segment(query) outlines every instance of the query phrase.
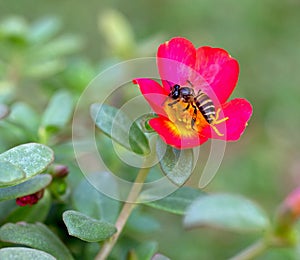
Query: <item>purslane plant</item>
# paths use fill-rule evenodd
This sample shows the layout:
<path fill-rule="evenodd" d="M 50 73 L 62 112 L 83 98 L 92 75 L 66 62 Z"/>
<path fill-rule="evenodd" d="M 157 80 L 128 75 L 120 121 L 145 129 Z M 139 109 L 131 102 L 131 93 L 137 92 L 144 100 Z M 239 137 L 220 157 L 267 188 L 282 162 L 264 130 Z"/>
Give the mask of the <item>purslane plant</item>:
<path fill-rule="evenodd" d="M 92 258 L 103 259 L 120 257 L 120 252 L 129 259 L 169 259 L 160 254 L 157 242 L 141 242 L 133 236 L 130 230 L 149 232 L 158 226 L 157 221 L 143 211 L 144 207 L 150 207 L 183 216 L 183 226 L 188 229 L 206 226 L 246 234 L 250 232 L 262 237 L 257 242 L 231 259 L 251 259 L 272 247 L 287 247 L 296 248 L 299 242 L 296 224 L 300 214 L 299 190 L 292 191 L 277 209 L 273 222 L 261 207 L 244 197 L 230 194 L 207 194 L 198 189 L 183 186 L 193 169 L 193 154 L 191 148 L 197 147 L 212 138 L 228 141 L 237 141 L 243 133 L 252 113 L 252 108 L 249 102 L 242 98 L 228 100 L 237 83 L 239 70 L 238 62 L 224 50 L 219 48 L 206 47 L 195 48 L 191 42 L 178 36 L 160 45 L 157 54 L 157 63 L 161 81 L 145 78 L 137 78 L 132 81 L 138 85 L 143 95 L 155 113 L 147 117 L 147 130 L 157 133 L 162 140 L 157 141 L 156 150 L 161 159 L 159 163 L 162 171 L 177 188 L 175 192 L 159 200 L 141 203 L 143 183 L 158 169 L 141 168 L 122 208 L 120 202 L 109 198 L 95 190 L 80 174 L 77 166 L 69 162 L 74 159 L 66 131 L 74 107 L 74 96 L 68 91 L 59 91 L 55 93 L 42 116 L 24 103 L 11 104 L 12 100 L 0 104 L 0 121 L 1 144 L 11 141 L 0 154 L 0 248 L 0 259 L 6 259 L 18 256 L 23 259 L 88 259 Z M 64 55 L 79 47 L 74 38 L 66 37 L 50 40 L 56 34 L 59 26 L 56 20 L 45 20 L 31 27 L 18 20 L 9 21 L 7 29 L 2 23 L 0 43 L 19 57 L 8 64 L 9 71 L 7 80 L 13 80 L 13 85 L 19 85 L 25 78 L 39 80 L 50 77 L 63 69 L 60 65 Z M 150 149 L 145 128 L 134 122 L 131 126 L 129 136 L 129 144 L 121 140 L 128 137 L 122 134 L 116 139 L 120 145 L 138 155 L 148 155 Z M 98 106 L 93 106 L 98 113 L 90 113 L 95 125 L 104 133 L 110 137 L 111 123 L 120 111 L 116 108 L 104 104 L 101 111 Z M 132 124 L 124 115 L 118 126 Z M 53 46 L 60 47 L 57 53 L 53 53 Z M 163 141 L 167 144 L 166 150 L 161 149 Z M 13 90 L 8 97 L 13 100 Z M 15 64 L 27 64 L 15 68 Z M 99 177 L 98 173 L 93 173 L 95 178 Z M 109 151 L 105 145 L 104 153 Z M 12 48 L 20 48 L 17 52 Z M 22 73 L 22 67 L 27 69 Z M 73 85 L 78 81 L 73 79 Z"/>

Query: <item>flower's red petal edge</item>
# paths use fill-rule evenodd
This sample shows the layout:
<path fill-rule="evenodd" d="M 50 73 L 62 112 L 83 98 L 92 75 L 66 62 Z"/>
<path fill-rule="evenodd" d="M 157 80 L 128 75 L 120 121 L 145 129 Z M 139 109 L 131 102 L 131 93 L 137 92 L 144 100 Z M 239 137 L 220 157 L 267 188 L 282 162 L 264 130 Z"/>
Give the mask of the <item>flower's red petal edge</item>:
<path fill-rule="evenodd" d="M 223 49 L 219 48 L 214 48 L 205 46 L 197 49 L 195 70 L 204 78 L 208 85 L 207 89 L 205 89 L 206 94 L 212 97 L 216 96 L 220 104 L 224 103 L 228 99 L 235 87 L 238 80 L 239 70 L 239 66 L 237 61 L 233 58 Z"/>
<path fill-rule="evenodd" d="M 188 76 L 194 68 L 196 61 L 196 50 L 193 44 L 189 40 L 180 37 L 176 37 L 160 45 L 158 49 L 157 56 L 157 62 L 159 73 L 162 79 L 163 85 L 167 91 L 170 91 L 170 87 L 174 84 L 186 84 L 186 80 L 188 79 Z"/>
<path fill-rule="evenodd" d="M 234 141 L 238 140 L 243 133 L 252 114 L 253 109 L 250 103 L 245 99 L 240 98 L 236 98 L 222 105 L 222 109 L 224 114 L 224 117 L 228 117 L 229 119 L 223 123 L 215 125 L 220 131 L 225 130 L 224 136 L 218 136 L 210 126 L 203 128 L 202 134 L 210 138 L 220 139 L 228 141 Z"/>
<path fill-rule="evenodd" d="M 176 127 L 173 122 L 171 122 L 168 118 L 164 117 L 159 117 L 157 118 L 152 118 L 149 122 L 150 126 L 154 129 L 167 144 L 174 147 L 179 149 L 183 149 L 192 148 L 200 145 L 207 141 L 209 139 L 206 137 L 201 135 L 193 137 L 187 138 L 189 137 L 181 137 L 179 134 L 178 129 L 176 132 Z"/>
<path fill-rule="evenodd" d="M 133 83 L 139 85 L 141 92 L 151 107 L 154 111 L 156 113 L 160 115 L 166 116 L 166 114 L 163 108 L 163 104 L 167 98 L 169 92 L 166 91 L 160 84 L 155 81 L 151 79 L 143 78 L 133 79 Z"/>

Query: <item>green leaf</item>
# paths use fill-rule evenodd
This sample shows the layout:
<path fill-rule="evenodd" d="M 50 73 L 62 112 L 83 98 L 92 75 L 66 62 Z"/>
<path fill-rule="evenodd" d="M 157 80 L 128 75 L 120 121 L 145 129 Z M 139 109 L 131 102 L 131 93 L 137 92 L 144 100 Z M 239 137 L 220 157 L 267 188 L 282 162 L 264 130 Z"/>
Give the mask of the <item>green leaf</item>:
<path fill-rule="evenodd" d="M 120 202 L 116 200 L 110 198 L 101 193 L 84 178 L 76 188 L 72 195 L 72 201 L 74 206 L 77 211 L 83 212 L 87 215 L 93 218 L 98 219 L 106 220 L 106 221 L 114 223 L 118 216 L 120 208 Z M 99 173 L 95 173 L 95 180 L 99 179 Z M 92 200 L 89 198 L 93 198 Z"/>
<path fill-rule="evenodd" d="M 139 206 L 138 208 L 137 206 L 131 214 L 126 224 L 126 229 L 128 229 L 132 232 L 136 232 L 148 234 L 152 232 L 157 231 L 160 227 L 160 223 L 152 216 L 141 211 Z"/>
<path fill-rule="evenodd" d="M 151 112 L 152 113 L 145 114 L 138 118 L 137 121 L 138 125 L 139 125 L 144 133 L 151 133 L 155 132 L 154 130 L 149 124 L 150 119 L 157 117 L 157 115 L 155 113 Z"/>
<path fill-rule="evenodd" d="M 49 254 L 45 252 L 38 250 L 29 248 L 17 247 L 8 247 L 0 249 L 0 259 L 9 259 L 14 260 L 12 259 L 18 260 L 16 259 L 29 260 L 55 260 L 56 258 Z"/>
<path fill-rule="evenodd" d="M 41 222 L 45 220 L 48 214 L 51 207 L 51 198 L 50 194 L 46 189 L 43 198 L 39 200 L 37 204 L 33 205 L 29 205 L 21 207 L 18 206 L 6 219 L 6 222 L 12 222 L 14 223 L 22 221 L 29 223 Z"/>
<path fill-rule="evenodd" d="M 299 248 L 294 248 L 298 246 L 296 245 L 297 246 L 287 247 L 272 247 L 265 251 L 261 257 L 256 257 L 256 260 L 298 260 L 300 256 L 299 255 Z"/>
<path fill-rule="evenodd" d="M 5 161 L 0 159 L 0 187 L 2 187 L 7 186 L 11 184 L 12 185 L 15 183 L 17 183 L 25 179 L 26 175 L 23 171 L 9 162 Z"/>
<path fill-rule="evenodd" d="M 9 114 L 9 110 L 7 106 L 5 105 L 0 103 L 0 120 L 4 118 Z"/>
<path fill-rule="evenodd" d="M 12 199 L 13 200 L 10 200 L 0 201 L 0 226 L 2 222 L 3 223 L 5 223 L 8 221 L 5 221 L 8 215 L 12 212 L 17 208 L 19 207 L 16 203 L 16 201 Z"/>
<path fill-rule="evenodd" d="M 59 91 L 52 97 L 44 113 L 42 120 L 42 126 L 46 128 L 50 127 L 51 128 L 55 128 L 58 130 L 64 127 L 68 122 L 71 118 L 73 109 L 73 101 L 72 97 L 70 93 L 66 91 Z"/>
<path fill-rule="evenodd" d="M 190 176 L 193 170 L 193 150 L 189 149 L 179 150 L 167 145 L 159 138 L 157 141 L 156 149 L 158 158 L 160 158 L 160 165 L 163 172 L 175 185 L 181 186 L 185 183 Z"/>
<path fill-rule="evenodd" d="M 54 157 L 53 151 L 48 147 L 44 145 L 36 143 L 29 143 L 27 144 L 19 145 L 1 154 L 0 155 L 1 160 L 9 162 L 17 167 L 18 167 L 24 171 L 28 178 L 33 176 L 41 172 L 47 168 L 49 164 L 53 161 Z"/>
<path fill-rule="evenodd" d="M 11 112 L 9 116 L 9 120 L 15 124 L 17 124 L 21 127 L 23 128 L 24 127 L 29 130 L 35 133 L 37 132 L 39 118 L 37 114 L 28 104 L 21 102 L 15 102 L 11 108 Z"/>
<path fill-rule="evenodd" d="M 111 223 L 104 221 L 100 221 L 89 217 L 77 211 L 70 210 L 63 213 L 63 220 L 68 229 L 68 233 L 72 236 L 74 236 L 82 240 L 89 242 L 96 242 L 105 240 L 111 237 L 118 230 Z"/>
<path fill-rule="evenodd" d="M 48 42 L 39 48 L 35 50 L 35 53 L 34 53 L 36 57 L 42 60 L 49 60 L 63 56 L 71 54 L 79 50 L 80 50 L 83 45 L 83 39 L 77 36 L 73 35 L 63 35 Z"/>
<path fill-rule="evenodd" d="M 72 62 L 68 65 L 64 71 L 64 79 L 66 80 L 66 84 L 71 88 L 78 91 L 82 91 L 96 75 L 96 70 L 91 63 L 91 62 L 83 58 L 81 58 L 74 60 L 72 58 Z"/>
<path fill-rule="evenodd" d="M 10 40 L 13 42 L 25 42 L 26 40 L 27 35 L 28 31 L 28 26 L 26 22 L 23 18 L 16 16 L 10 16 L 1 22 L 0 27 L 0 36 L 5 37 L 5 38 Z"/>
<path fill-rule="evenodd" d="M 0 201 L 18 198 L 29 194 L 32 194 L 44 188 L 48 185 L 49 185 L 52 179 L 51 175 L 46 174 L 42 174 L 34 177 L 25 182 L 22 183 L 15 186 L 0 188 Z"/>
<path fill-rule="evenodd" d="M 138 154 L 146 154 L 150 152 L 148 140 L 144 134 L 138 126 L 125 114 L 121 111 L 116 108 L 106 105 L 92 104 L 90 112 L 91 116 L 95 123 L 98 128 L 111 138 L 129 150 L 134 152 Z"/>
<path fill-rule="evenodd" d="M 215 194 L 213 195 L 207 195 L 195 200 L 187 210 L 184 220 L 184 226 L 188 228 L 194 228 L 206 226 L 214 227 L 239 232 L 257 232 L 268 229 L 270 222 L 264 211 L 253 202 L 245 198 L 238 196 L 226 194 Z"/>
<path fill-rule="evenodd" d="M 150 149 L 148 140 L 144 133 L 141 130 L 136 123 L 133 123 L 130 128 L 129 133 L 129 143 L 131 147 L 132 151 L 136 152 L 135 153 L 143 155 L 144 154 L 148 154 L 150 153 Z"/>
<path fill-rule="evenodd" d="M 136 248 L 136 253 L 138 257 L 138 259 L 149 260 L 151 260 L 153 255 L 157 252 L 158 248 L 158 244 L 157 242 L 149 241 L 150 242 L 146 242 L 140 245 Z"/>
<path fill-rule="evenodd" d="M 54 159 L 54 155 L 52 150 L 46 146 L 41 144 L 33 143 L 29 143 L 27 144 L 19 145 L 1 154 L 0 155 L 0 163 L 2 162 L 4 164 L 0 164 L 0 168 L 4 167 L 0 171 L 2 180 L 6 180 L 10 183 L 16 184 L 20 182 L 30 178 L 40 173 L 46 169 Z M 14 167 L 16 168 L 13 173 L 15 175 L 9 176 L 3 176 L 12 174 L 6 169 L 11 169 Z M 20 177 L 24 174 L 24 178 Z M 19 172 L 16 170 L 19 169 Z"/>
<path fill-rule="evenodd" d="M 54 256 L 59 260 L 65 260 L 74 259 L 70 253 L 63 243 L 61 242 L 57 236 L 44 225 L 42 223 L 30 224 L 23 222 L 14 224 L 10 223 L 3 225 L 0 229 L 0 239 L 3 241 L 18 244 L 24 245 L 44 251 Z"/>
<path fill-rule="evenodd" d="M 51 17 L 46 17 L 34 23 L 31 27 L 28 36 L 31 42 L 34 43 L 42 43 L 47 41 L 57 33 L 61 27 L 61 23 L 57 18 Z"/>
<path fill-rule="evenodd" d="M 100 243 L 95 242 L 93 243 L 84 243 L 84 248 L 80 257 L 82 259 L 95 259 L 95 257 L 100 250 Z M 81 242 L 80 240 L 79 242 Z"/>
<path fill-rule="evenodd" d="M 196 189 L 189 187 L 183 187 L 181 188 L 180 188 L 170 195 L 166 197 L 159 200 L 153 201 L 146 203 L 146 205 L 175 214 L 184 215 L 185 212 L 187 208 L 196 198 L 200 197 L 205 196 L 205 193 L 197 189 Z"/>
<path fill-rule="evenodd" d="M 39 61 L 35 61 L 29 64 L 24 70 L 24 74 L 28 77 L 38 79 L 43 79 L 51 76 L 63 70 L 66 66 L 65 62 L 60 59 L 51 59 L 53 60 Z"/>
<path fill-rule="evenodd" d="M 114 53 L 121 57 L 128 57 L 132 56 L 135 49 L 135 44 L 134 35 L 133 31 L 129 22 L 123 14 L 115 10 L 106 10 L 99 16 L 98 25 L 103 35 L 105 40 L 108 42 L 109 46 Z"/>

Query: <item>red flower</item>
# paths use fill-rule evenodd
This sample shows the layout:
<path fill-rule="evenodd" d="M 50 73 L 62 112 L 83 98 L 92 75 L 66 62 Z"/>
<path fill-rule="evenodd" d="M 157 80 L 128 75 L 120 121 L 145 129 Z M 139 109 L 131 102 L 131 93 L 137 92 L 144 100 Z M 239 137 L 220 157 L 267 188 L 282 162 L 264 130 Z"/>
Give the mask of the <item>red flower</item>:
<path fill-rule="evenodd" d="M 233 141 L 238 140 L 243 132 L 252 113 L 252 107 L 246 99 L 237 98 L 227 102 L 238 80 L 239 68 L 237 61 L 230 56 L 225 50 L 219 48 L 205 47 L 195 48 L 191 42 L 183 38 L 177 37 L 159 46 L 157 56 L 157 63 L 159 72 L 162 82 L 162 86 L 154 80 L 144 78 L 134 79 L 133 83 L 138 84 L 142 93 L 154 111 L 157 113 L 158 117 L 152 118 L 149 122 L 150 126 L 162 137 L 167 144 L 182 149 L 195 147 L 205 142 L 210 138 L 214 138 L 229 141 Z M 178 85 L 177 90 L 181 92 L 181 96 L 176 95 L 175 85 Z M 190 91 L 189 95 L 184 97 L 187 90 Z"/>

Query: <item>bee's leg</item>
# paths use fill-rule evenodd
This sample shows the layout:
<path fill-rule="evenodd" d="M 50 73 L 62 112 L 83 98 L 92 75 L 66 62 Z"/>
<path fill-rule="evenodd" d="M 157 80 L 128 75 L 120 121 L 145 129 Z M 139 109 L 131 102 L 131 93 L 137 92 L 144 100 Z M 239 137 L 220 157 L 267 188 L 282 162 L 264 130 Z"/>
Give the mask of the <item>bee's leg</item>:
<path fill-rule="evenodd" d="M 191 127 L 194 131 L 195 130 L 194 127 L 196 120 L 197 119 L 193 117 L 191 121 Z"/>
<path fill-rule="evenodd" d="M 190 105 L 190 103 L 188 103 L 187 107 L 182 110 L 185 111 L 189 109 Z"/>
<path fill-rule="evenodd" d="M 194 131 L 194 126 L 196 122 L 197 116 L 197 108 L 193 103 L 192 105 L 194 109 L 194 111 L 191 122 L 191 127 Z"/>
<path fill-rule="evenodd" d="M 168 106 L 172 106 L 171 107 L 180 101 L 178 100 L 180 99 L 173 101 L 175 102 L 168 103 Z"/>

